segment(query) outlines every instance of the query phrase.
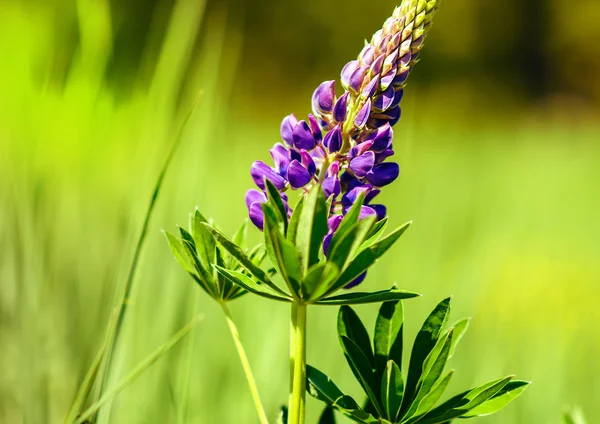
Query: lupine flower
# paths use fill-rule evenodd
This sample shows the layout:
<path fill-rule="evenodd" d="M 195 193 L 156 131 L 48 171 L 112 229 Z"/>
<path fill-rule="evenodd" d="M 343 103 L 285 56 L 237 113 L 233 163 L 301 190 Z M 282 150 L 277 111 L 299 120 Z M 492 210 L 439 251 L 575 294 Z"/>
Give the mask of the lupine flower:
<path fill-rule="evenodd" d="M 341 84 L 345 91 L 337 98 L 334 80 L 326 81 L 319 85 L 312 96 L 312 113 L 304 120 L 298 120 L 294 114 L 286 115 L 281 124 L 281 137 L 284 144 L 278 143 L 270 151 L 274 164 L 274 168 L 261 161 L 254 162 L 251 169 L 252 178 L 261 191 L 251 190 L 245 195 L 251 221 L 262 230 L 264 218 L 261 203 L 266 202 L 265 179 L 270 181 L 281 194 L 290 189 L 307 193 L 314 189 L 322 189 L 331 201 L 329 232 L 324 240 L 324 252 L 327 256 L 329 242 L 344 214 L 364 194 L 360 217 L 376 216 L 379 221 L 386 217 L 385 205 L 370 203 L 380 190 L 398 178 L 400 171 L 399 164 L 388 160 L 393 156 L 393 127 L 401 117 L 400 103 L 409 72 L 415 64 L 438 4 L 438 0 L 404 0 L 365 46 L 356 60 L 351 61 L 341 70 Z M 357 284 L 364 279 L 362 275 L 349 285 Z M 285 198 L 288 216 L 292 213 Z"/>

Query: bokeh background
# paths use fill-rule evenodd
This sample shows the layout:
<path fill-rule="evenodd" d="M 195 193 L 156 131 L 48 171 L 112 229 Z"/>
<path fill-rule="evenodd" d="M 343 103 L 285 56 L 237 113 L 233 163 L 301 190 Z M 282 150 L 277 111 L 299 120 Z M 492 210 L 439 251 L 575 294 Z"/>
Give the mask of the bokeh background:
<path fill-rule="evenodd" d="M 312 90 L 323 80 L 332 79 L 392 11 L 395 1 L 321 0 L 289 1 L 243 0 L 0 0 L 0 423 L 61 423 L 77 388 L 101 344 L 110 314 L 122 289 L 154 182 L 182 118 L 200 90 L 203 94 L 166 179 L 150 228 L 128 313 L 113 383 L 200 311 L 206 316 L 195 331 L 125 390 L 99 416 L 100 423 L 256 423 L 248 390 L 220 309 L 199 290 L 174 261 L 160 231 L 184 223 L 196 205 L 230 233 L 245 218 L 244 191 L 252 185 L 248 170 L 253 159 L 268 159 L 268 148 L 278 140 L 279 122 L 286 113 L 308 114 Z M 395 144 L 402 177 L 382 194 L 394 225 L 413 219 L 413 227 L 370 273 L 364 289 L 387 288 L 392 282 L 425 295 L 406 302 L 407 338 L 412 339 L 429 310 L 446 295 L 454 295 L 453 317 L 473 316 L 472 325 L 452 362 L 458 373 L 450 388 L 454 392 L 512 372 L 534 382 L 522 398 L 495 416 L 478 419 L 482 423 L 558 423 L 564 405 L 581 405 L 591 423 L 600 422 L 600 201 L 600 3 L 589 0 L 506 0 L 495 2 L 445 0 L 437 16 L 426 47 L 403 99 L 403 118 L 397 126 Z M 270 416 L 287 400 L 288 307 L 248 295 L 231 305 Z M 327 372 L 349 394 L 358 394 L 335 337 L 335 308 L 310 309 L 308 362 Z M 357 310 L 372 325 L 377 307 L 365 305 Z M 322 405 L 310 398 L 308 420 L 314 423 Z"/>

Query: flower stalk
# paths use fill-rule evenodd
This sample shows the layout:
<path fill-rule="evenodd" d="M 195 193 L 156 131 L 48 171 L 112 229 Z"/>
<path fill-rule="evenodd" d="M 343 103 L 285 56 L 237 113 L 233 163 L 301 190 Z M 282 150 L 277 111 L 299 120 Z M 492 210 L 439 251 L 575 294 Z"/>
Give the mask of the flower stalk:
<path fill-rule="evenodd" d="M 305 405 L 306 383 L 306 334 L 307 312 L 307 305 L 294 302 L 291 309 L 291 346 L 292 352 L 291 363 L 293 371 L 292 375 L 291 386 L 289 417 L 288 424 L 304 424 L 305 420 Z"/>

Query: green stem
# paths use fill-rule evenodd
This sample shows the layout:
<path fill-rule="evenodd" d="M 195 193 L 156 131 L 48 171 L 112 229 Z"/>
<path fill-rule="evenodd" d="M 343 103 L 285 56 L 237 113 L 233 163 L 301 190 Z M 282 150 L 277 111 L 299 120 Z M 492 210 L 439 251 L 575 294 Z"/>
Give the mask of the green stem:
<path fill-rule="evenodd" d="M 289 419 L 288 424 L 304 424 L 305 420 L 305 403 L 306 381 L 306 319 L 307 305 L 303 304 L 293 304 L 292 309 L 291 321 L 292 323 L 292 339 L 291 341 L 294 351 L 292 359 L 293 363 L 293 371 L 292 390 L 290 402 Z"/>
<path fill-rule="evenodd" d="M 256 408 L 261 424 L 268 424 L 268 421 L 260 399 L 258 389 L 247 357 L 239 336 L 237 328 L 227 307 L 225 302 L 221 303 L 221 304 L 235 344 L 241 361 Z"/>

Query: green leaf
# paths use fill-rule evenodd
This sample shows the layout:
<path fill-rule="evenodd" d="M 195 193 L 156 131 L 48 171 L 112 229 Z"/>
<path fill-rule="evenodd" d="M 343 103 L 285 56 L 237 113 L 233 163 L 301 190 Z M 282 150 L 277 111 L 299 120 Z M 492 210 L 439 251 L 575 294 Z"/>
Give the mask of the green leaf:
<path fill-rule="evenodd" d="M 184 229 L 179 227 L 182 238 L 182 243 L 187 253 L 189 259 L 193 265 L 196 272 L 192 275 L 195 279 L 207 292 L 212 297 L 216 299 L 219 297 L 218 288 L 211 273 L 212 267 L 210 272 L 201 264 L 198 258 L 192 236 Z"/>
<path fill-rule="evenodd" d="M 375 223 L 370 230 L 364 243 L 361 245 L 359 250 L 363 250 L 372 245 L 382 236 L 386 229 L 388 224 L 388 217 L 385 218 Z"/>
<path fill-rule="evenodd" d="M 265 217 L 264 220 L 264 227 L 265 241 L 267 248 L 267 252 L 271 255 L 271 260 L 286 283 L 289 289 L 296 297 L 301 298 L 300 282 L 302 278 L 302 273 L 300 261 L 297 250 L 291 242 L 284 237 L 279 226 L 276 222 L 273 216 L 275 213 L 272 206 L 263 203 L 262 206 Z"/>
<path fill-rule="evenodd" d="M 299 217 L 298 228 L 301 230 L 296 232 L 295 243 L 301 257 L 301 261 L 304 272 L 311 266 L 319 261 L 319 253 L 325 236 L 328 231 L 328 226 L 327 221 L 328 211 L 326 205 L 326 200 L 321 186 L 315 186 L 308 195 Z"/>
<path fill-rule="evenodd" d="M 278 414 L 277 424 L 288 424 L 288 409 L 286 406 L 282 406 L 280 409 L 279 416 Z"/>
<path fill-rule="evenodd" d="M 294 209 L 289 223 L 287 234 L 287 239 L 294 243 L 296 242 L 296 238 L 299 220 L 301 214 L 304 206 L 304 196 L 301 196 Z"/>
<path fill-rule="evenodd" d="M 460 416 L 462 418 L 490 415 L 499 411 L 523 393 L 530 383 L 531 382 L 516 380 L 518 381 L 511 381 L 492 397 L 478 406 L 472 409 L 467 413 Z"/>
<path fill-rule="evenodd" d="M 383 424 L 369 413 L 360 408 L 353 398 L 345 395 L 337 399 L 333 405 L 337 410 L 354 421 L 365 424 Z"/>
<path fill-rule="evenodd" d="M 401 371 L 402 352 L 403 336 L 402 338 L 403 320 L 403 307 L 401 301 L 388 301 L 382 303 L 376 321 L 374 335 L 374 339 L 375 363 L 378 376 L 381 378 L 389 365 L 388 361 L 392 359 Z"/>
<path fill-rule="evenodd" d="M 247 245 L 248 221 L 249 220 L 245 219 L 234 235 L 232 240 L 234 244 L 238 245 L 242 250 L 246 251 L 248 247 Z"/>
<path fill-rule="evenodd" d="M 267 203 L 271 205 L 277 214 L 277 220 L 282 230 L 283 234 L 287 233 L 288 222 L 287 215 L 287 211 L 280 194 L 276 188 L 269 180 L 265 178 L 264 182 L 266 187 L 267 197 Z"/>
<path fill-rule="evenodd" d="M 417 293 L 402 290 L 392 287 L 391 289 L 374 292 L 354 292 L 336 296 L 328 297 L 315 302 L 315 304 L 324 305 L 348 305 L 374 303 L 399 300 L 417 297 L 421 295 Z"/>
<path fill-rule="evenodd" d="M 368 360 L 371 368 L 374 368 L 374 355 L 371 345 L 370 338 L 366 329 L 357 314 L 351 307 L 345 305 L 340 307 L 338 315 L 337 326 L 338 336 L 341 337 L 343 336 L 348 338 L 354 342 L 362 352 Z"/>
<path fill-rule="evenodd" d="M 586 424 L 586 420 L 580 407 L 572 407 L 563 413 L 563 424 Z"/>
<path fill-rule="evenodd" d="M 402 422 L 407 424 L 412 423 L 419 422 L 423 415 L 433 408 L 437 402 L 443 394 L 447 387 L 455 371 L 450 371 L 442 378 L 436 382 L 432 389 L 427 395 L 423 397 L 415 411 L 408 420 Z"/>
<path fill-rule="evenodd" d="M 426 412 L 426 411 L 417 412 L 421 401 L 431 392 L 441 376 L 447 361 L 453 336 L 453 329 L 450 329 L 443 337 L 439 339 L 435 347 L 425 361 L 423 367 L 423 372 L 418 384 L 418 392 L 409 409 L 403 416 L 404 420 L 410 418 Z M 435 399 L 434 403 L 438 400 L 442 393 L 440 392 L 438 398 Z M 429 409 L 434 406 L 432 404 Z"/>
<path fill-rule="evenodd" d="M 361 193 L 358 197 L 356 201 L 346 213 L 332 237 L 330 244 L 331 249 L 339 243 L 339 241 L 348 230 L 358 222 L 362 205 L 364 201 L 364 193 Z"/>
<path fill-rule="evenodd" d="M 411 223 L 407 223 L 393 232 L 383 239 L 375 243 L 370 247 L 361 251 L 350 263 L 348 267 L 344 270 L 342 274 L 329 291 L 328 294 L 331 294 L 347 284 L 356 278 L 373 265 L 398 239 L 408 227 Z"/>
<path fill-rule="evenodd" d="M 182 241 L 173 234 L 168 231 L 163 231 L 167 239 L 170 248 L 175 258 L 179 263 L 188 273 L 193 274 L 195 273 L 194 265 L 190 259 L 186 249 L 183 244 Z"/>
<path fill-rule="evenodd" d="M 452 340 L 452 345 L 451 345 L 448 359 L 450 359 L 454 354 L 458 343 L 462 338 L 466 332 L 470 324 L 471 318 L 465 318 L 458 321 L 451 326 L 454 328 L 454 334 Z"/>
<path fill-rule="evenodd" d="M 339 270 L 336 265 L 330 262 L 326 262 L 322 263 L 316 264 L 309 269 L 301 284 L 303 295 L 303 300 L 308 301 L 312 301 L 319 298 L 338 277 L 339 275 Z"/>
<path fill-rule="evenodd" d="M 394 423 L 400 408 L 404 391 L 404 384 L 402 374 L 400 368 L 393 360 L 388 360 L 381 382 L 381 400 L 383 408 L 386 414 L 386 418 Z"/>
<path fill-rule="evenodd" d="M 375 217 L 369 217 L 358 221 L 358 222 L 353 225 L 343 234 L 337 239 L 337 243 L 335 244 L 331 241 L 330 252 L 328 259 L 336 264 L 339 269 L 344 269 L 345 265 L 354 257 L 358 249 L 365 240 L 369 231 L 376 219 Z"/>
<path fill-rule="evenodd" d="M 491 398 L 497 393 L 505 387 L 514 376 L 509 376 L 488 383 L 455 396 L 429 412 L 419 422 L 419 424 L 430 424 L 443 423 L 458 417 L 462 416 Z"/>
<path fill-rule="evenodd" d="M 336 424 L 336 422 L 333 408 L 330 406 L 326 406 L 323 411 L 319 419 L 318 424 Z"/>
<path fill-rule="evenodd" d="M 438 340 L 442 328 L 446 322 L 449 314 L 451 298 L 447 298 L 438 304 L 425 321 L 418 334 L 414 342 L 410 360 L 404 401 L 403 399 L 402 413 L 406 412 L 415 398 L 417 393 L 417 385 L 421 377 L 425 360 L 434 348 Z"/>
<path fill-rule="evenodd" d="M 357 344 L 346 336 L 340 335 L 340 341 L 347 360 L 355 376 L 365 391 L 367 395 L 372 402 L 379 415 L 384 416 L 383 412 L 381 408 L 377 394 L 379 391 L 376 382 L 375 376 L 369 360 Z"/>
<path fill-rule="evenodd" d="M 194 241 L 198 256 L 202 264 L 205 269 L 210 269 L 211 264 L 215 263 L 215 252 L 216 244 L 213 236 L 202 223 L 207 221 L 197 209 L 192 216 L 191 224 L 192 240 Z"/>
<path fill-rule="evenodd" d="M 235 284 L 255 294 L 274 300 L 290 302 L 292 298 L 288 295 L 281 296 L 268 288 L 268 286 L 261 285 L 242 272 L 229 270 L 219 266 L 215 266 L 218 272 L 227 278 Z"/>
<path fill-rule="evenodd" d="M 344 396 L 344 395 L 341 391 L 329 377 L 317 369 L 309 365 L 306 365 L 307 389 L 308 393 L 315 398 L 324 402 L 329 405 L 333 405 L 337 399 Z"/>
<path fill-rule="evenodd" d="M 217 241 L 249 272 L 262 283 L 268 286 L 276 292 L 286 297 L 288 296 L 286 293 L 270 280 L 265 272 L 252 262 L 252 261 L 238 246 L 233 243 L 224 235 L 219 231 L 211 227 L 207 226 L 209 230 L 214 236 Z"/>

